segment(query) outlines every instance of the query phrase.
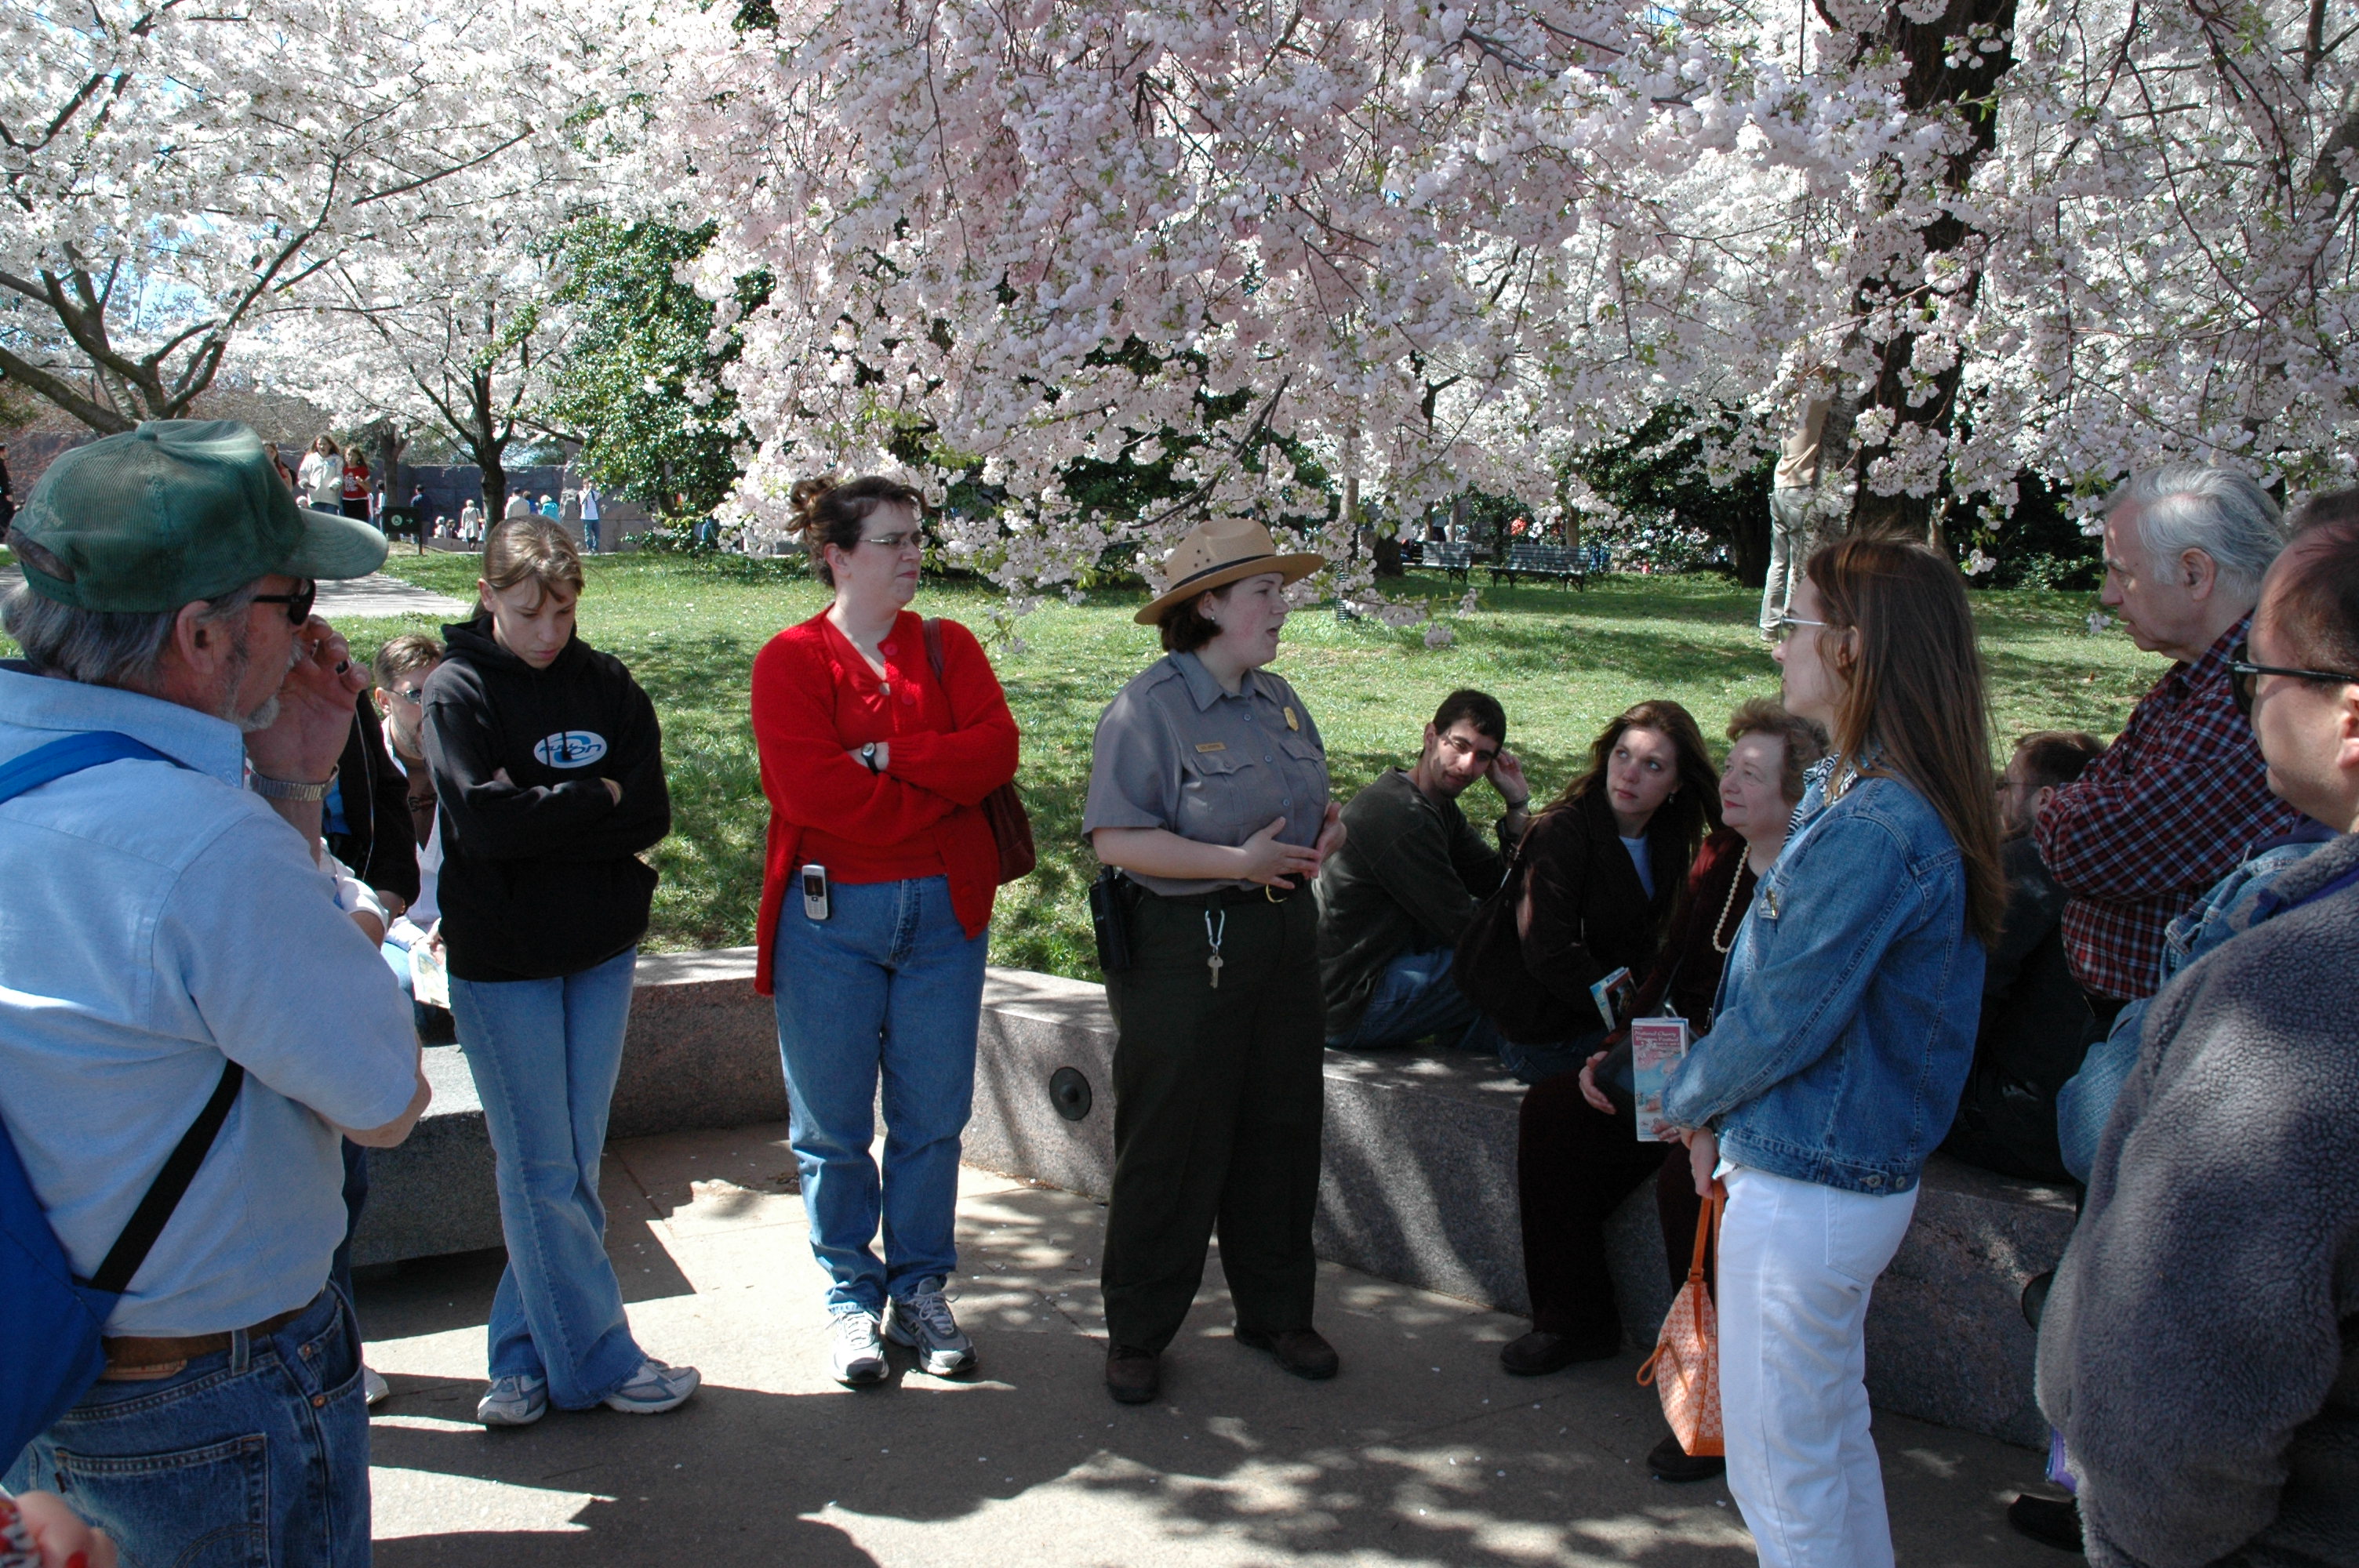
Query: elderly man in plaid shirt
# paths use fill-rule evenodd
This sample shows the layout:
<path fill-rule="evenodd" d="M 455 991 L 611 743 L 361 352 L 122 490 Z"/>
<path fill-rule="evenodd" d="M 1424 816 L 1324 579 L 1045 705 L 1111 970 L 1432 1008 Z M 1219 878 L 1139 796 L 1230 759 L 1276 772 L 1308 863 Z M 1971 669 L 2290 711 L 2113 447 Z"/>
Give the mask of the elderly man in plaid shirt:
<path fill-rule="evenodd" d="M 2061 787 L 2035 829 L 2040 856 L 2071 897 L 2061 925 L 2072 970 L 2105 1026 L 2125 1003 L 2155 991 L 2167 925 L 2242 860 L 2254 842 L 2293 829 L 2299 815 L 2270 793 L 2256 741 L 2231 697 L 2228 662 L 2246 635 L 2262 579 L 2285 542 L 2278 507 L 2248 476 L 2228 470 L 2182 463 L 2136 474 L 2112 499 L 2104 525 L 2105 579 L 2102 598 L 2141 649 L 2171 656 L 2175 665 L 2138 703 L 2118 740 L 2074 783 Z"/>

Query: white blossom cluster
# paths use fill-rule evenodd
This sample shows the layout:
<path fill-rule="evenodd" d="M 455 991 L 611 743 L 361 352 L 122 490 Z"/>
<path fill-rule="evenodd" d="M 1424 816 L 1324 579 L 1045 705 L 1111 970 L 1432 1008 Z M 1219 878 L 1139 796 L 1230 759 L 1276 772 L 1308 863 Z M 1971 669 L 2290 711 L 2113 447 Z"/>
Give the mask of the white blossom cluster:
<path fill-rule="evenodd" d="M 281 312 L 350 302 L 352 277 L 388 267 L 425 284 L 406 297 L 451 299 L 499 287 L 512 240 L 591 196 L 579 171 L 601 128 L 583 110 L 612 96 L 625 27 L 614 13 L 563 0 L 467 0 L 449 7 L 400 0 L 245 0 L 202 6 L 168 0 L 0 0 L 0 170 L 8 216 L 0 225 L 0 372 L 102 429 L 183 413 L 245 331 Z M 386 310 L 405 298 L 398 287 L 373 297 Z"/>
<path fill-rule="evenodd" d="M 693 173 L 686 199 L 723 223 L 699 282 L 725 309 L 734 276 L 766 269 L 777 287 L 749 321 L 735 385 L 759 445 L 740 498 L 756 525 L 777 525 L 792 480 L 824 468 L 876 468 L 921 431 L 943 477 L 973 467 L 1009 498 L 1001 514 L 955 519 L 951 543 L 1021 594 L 1071 582 L 1110 545 L 1136 540 L 1148 562 L 1201 509 L 1316 514 L 1282 461 L 1241 463 L 1235 438 L 1262 421 L 1399 515 L 1471 483 L 1552 507 L 1565 449 L 1622 433 L 1669 398 L 1749 415 L 1727 462 L 1773 444 L 1811 385 L 1831 384 L 1864 404 L 1854 430 L 1870 492 L 1927 495 L 1941 485 L 2004 510 L 2025 468 L 2087 490 L 2167 453 L 2238 461 L 2305 487 L 2349 471 L 2354 114 L 2349 0 L 2262 0 L 2225 6 L 2041 0 L 1940 36 L 1941 70 L 1995 71 L 1995 150 L 1980 152 L 1973 101 L 1926 99 L 1891 35 L 1974 14 L 1962 0 L 1821 0 L 1814 16 L 1548 0 L 779 0 L 773 25 L 745 25 L 724 6 L 672 18 L 658 49 L 674 68 L 659 105 L 666 155 Z M 1057 483 L 1071 459 L 1152 458 L 1161 431 L 1203 438 L 1180 469 L 1193 504 L 1136 523 L 1092 515 Z M 1356 559 L 1342 520 L 1311 535 L 1332 559 Z M 1246 410 L 1209 420 L 1212 398 Z"/>

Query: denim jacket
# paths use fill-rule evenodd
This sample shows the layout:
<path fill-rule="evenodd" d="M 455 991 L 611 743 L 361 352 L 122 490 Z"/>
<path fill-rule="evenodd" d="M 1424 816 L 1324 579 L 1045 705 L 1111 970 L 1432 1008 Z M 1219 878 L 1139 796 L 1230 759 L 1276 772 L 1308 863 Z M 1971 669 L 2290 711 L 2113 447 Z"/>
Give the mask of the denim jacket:
<path fill-rule="evenodd" d="M 2293 832 L 2256 845 L 2245 861 L 2168 926 L 2156 993 L 2194 961 L 2276 912 L 2265 901 L 2277 876 L 2336 837 L 2322 826 L 2307 821 Z M 2129 1001 L 2116 1016 L 2105 1040 L 2091 1046 L 2077 1075 L 2064 1086 L 2058 1098 L 2059 1142 L 2064 1166 L 2085 1184 L 2090 1179 L 2098 1146 L 2118 1095 L 2137 1062 L 2145 1017 L 2155 998 L 2150 995 Z"/>
<path fill-rule="evenodd" d="M 1830 802 L 1825 772 L 1815 769 L 1790 837 L 1755 895 L 1728 960 L 1712 1031 L 1670 1074 L 1662 1112 L 1676 1126 L 1715 1128 L 1724 1159 L 1745 1167 L 1874 1196 L 1913 1189 L 1927 1156 L 1949 1130 L 1972 1062 L 1986 955 L 1965 927 L 1965 877 L 1960 851 L 1932 806 L 1909 784 L 1890 776 L 1863 776 Z"/>

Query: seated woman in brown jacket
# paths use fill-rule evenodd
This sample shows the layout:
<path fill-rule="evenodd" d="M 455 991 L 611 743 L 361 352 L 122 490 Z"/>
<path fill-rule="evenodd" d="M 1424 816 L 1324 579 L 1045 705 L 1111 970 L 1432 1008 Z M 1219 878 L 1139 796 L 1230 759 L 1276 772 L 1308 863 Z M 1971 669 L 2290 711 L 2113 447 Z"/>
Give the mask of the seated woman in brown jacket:
<path fill-rule="evenodd" d="M 1500 1030 L 1502 1062 L 1527 1085 L 1577 1070 L 1608 1033 L 1590 988 L 1619 968 L 1641 978 L 1652 963 L 1680 885 L 1706 832 L 1719 826 L 1716 773 L 1694 718 L 1676 701 L 1649 700 L 1633 707 L 1612 721 L 1592 746 L 1592 766 L 1533 821 L 1522 840 L 1505 895 L 1516 898 L 1521 970 L 1503 975 L 1488 968 L 1471 969 L 1463 942 L 1457 972 L 1463 987 Z"/>
<path fill-rule="evenodd" d="M 1670 1278 L 1684 1280 L 1701 1208 L 1683 1145 L 1640 1144 L 1628 1105 L 1614 1106 L 1594 1082 L 1591 1066 L 1542 1084 L 1525 1097 L 1519 1126 L 1518 1183 L 1532 1332 L 1501 1348 L 1503 1368 L 1531 1376 L 1619 1352 L 1623 1331 L 1606 1264 L 1603 1223 L 1636 1185 L 1659 1172 L 1657 1195 Z M 1698 1037 L 1708 1032 L 1723 967 L 1759 876 L 1775 862 L 1803 788 L 1804 770 L 1825 754 L 1828 739 L 1816 724 L 1790 714 L 1772 699 L 1757 698 L 1740 706 L 1726 729 L 1733 744 L 1717 792 L 1723 824 L 1697 854 L 1658 957 L 1632 1005 L 1633 1017 L 1669 1012 L 1688 1020 Z M 1649 1466 L 1662 1479 L 1695 1479 L 1720 1472 L 1719 1460 L 1690 1460 L 1669 1438 L 1649 1455 Z"/>

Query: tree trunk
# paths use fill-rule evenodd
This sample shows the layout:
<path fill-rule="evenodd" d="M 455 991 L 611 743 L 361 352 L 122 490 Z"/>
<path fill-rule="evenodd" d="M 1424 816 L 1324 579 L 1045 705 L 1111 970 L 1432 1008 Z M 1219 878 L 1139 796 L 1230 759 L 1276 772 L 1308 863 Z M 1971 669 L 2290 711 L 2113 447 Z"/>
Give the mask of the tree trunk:
<path fill-rule="evenodd" d="M 1963 359 L 1955 353 L 1912 393 L 1910 373 L 1920 334 L 1909 324 L 1949 302 L 1970 308 L 1978 293 L 1987 237 L 1945 210 L 1916 231 L 1924 255 L 1900 254 L 1885 274 L 1862 285 L 1854 302 L 1862 324 L 1845 345 L 1846 359 L 1865 345 L 1877 367 L 1864 406 L 1890 412 L 1893 438 L 1864 445 L 1854 440 L 1851 418 L 1843 423 L 1844 455 L 1831 465 L 1822 455 L 1820 483 L 1826 484 L 1830 468 L 1848 475 L 1854 489 L 1847 526 L 1854 533 L 1924 538 L 1930 536 L 1946 484 L 1924 495 L 1876 493 L 1866 481 L 1872 464 L 1898 451 L 1902 431 L 1912 425 L 1947 438 L 1952 427 Z M 1901 86 L 1905 103 L 1914 114 L 1945 117 L 1963 132 L 1962 144 L 1946 157 L 1940 184 L 1949 196 L 1963 197 L 1975 166 L 1996 146 L 1996 82 L 2012 65 L 2017 0 L 1950 0 L 1942 13 L 1928 22 L 1912 21 L 1897 3 L 1886 6 L 1875 27 L 1846 34 L 1851 63 L 1887 51 L 1908 62 Z M 1940 287 L 1927 283 L 1927 258 L 1956 257 L 1955 281 Z M 1825 0 L 1819 0 L 1820 16 L 1840 33 L 1844 32 Z"/>

